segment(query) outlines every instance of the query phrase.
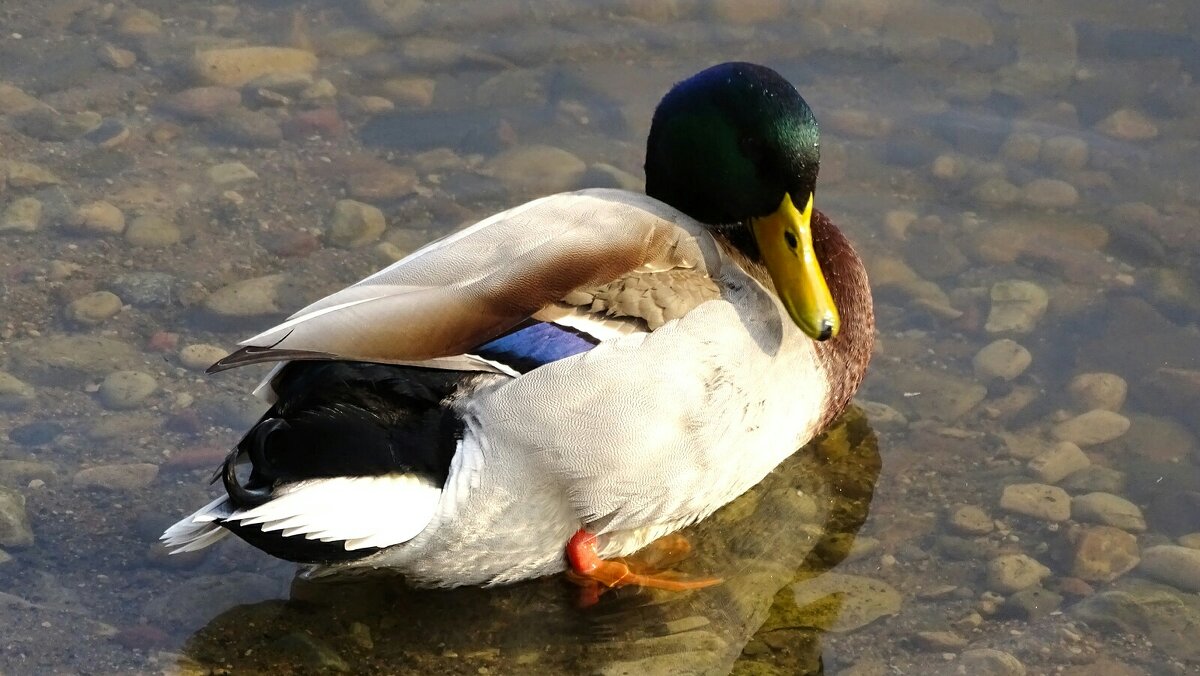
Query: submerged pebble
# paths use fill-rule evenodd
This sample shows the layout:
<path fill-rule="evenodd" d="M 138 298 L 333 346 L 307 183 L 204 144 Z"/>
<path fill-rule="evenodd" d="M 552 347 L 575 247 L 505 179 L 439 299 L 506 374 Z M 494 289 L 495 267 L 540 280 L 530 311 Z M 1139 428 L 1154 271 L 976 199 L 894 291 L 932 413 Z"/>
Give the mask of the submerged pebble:
<path fill-rule="evenodd" d="M 263 46 L 203 50 L 195 53 L 190 60 L 190 68 L 196 79 L 207 84 L 238 87 L 264 75 L 280 73 L 310 73 L 316 69 L 318 61 L 313 53 L 303 49 Z"/>
<path fill-rule="evenodd" d="M 1067 539 L 1071 546 L 1070 575 L 1088 582 L 1110 582 L 1136 567 L 1140 560 L 1139 549 L 1136 537 L 1126 531 L 1110 526 L 1101 525 L 1074 528 L 1067 532 Z"/>
<path fill-rule="evenodd" d="M 1075 444 L 1068 442 L 1061 442 L 1031 458 L 1026 466 L 1030 474 L 1047 484 L 1055 484 L 1072 474 L 1089 466 L 1091 462 L 1087 455 Z"/>
<path fill-rule="evenodd" d="M 1127 531 L 1136 533 L 1146 531 L 1146 522 L 1140 509 L 1134 504 L 1117 495 L 1101 492 L 1094 492 L 1072 498 L 1072 518 L 1079 521 L 1108 525 Z"/>
<path fill-rule="evenodd" d="M 69 220 L 69 224 L 72 229 L 78 232 L 95 235 L 119 235 L 124 232 L 126 225 L 125 216 L 119 208 L 106 201 L 96 201 L 84 205 L 76 209 Z"/>
<path fill-rule="evenodd" d="M 97 488 L 114 491 L 134 491 L 145 487 L 152 483 L 157 476 L 159 469 L 157 465 L 146 463 L 104 465 L 81 470 L 74 475 L 73 483 L 78 488 Z"/>
<path fill-rule="evenodd" d="M 1059 487 L 1036 483 L 1034 484 L 1012 484 L 1004 488 L 1000 502 L 1001 509 L 1045 521 L 1059 522 L 1068 520 L 1071 516 L 1071 497 Z"/>
<path fill-rule="evenodd" d="M 97 291 L 74 300 L 66 307 L 66 316 L 70 319 L 81 324 L 90 325 L 99 324 L 119 313 L 123 305 L 122 300 L 114 293 L 107 291 Z"/>
<path fill-rule="evenodd" d="M 101 383 L 98 393 L 101 403 L 107 408 L 113 410 L 122 410 L 138 408 L 157 390 L 157 383 L 154 377 L 149 374 L 138 371 L 118 371 L 108 375 Z"/>
<path fill-rule="evenodd" d="M 382 211 L 376 207 L 354 200 L 344 199 L 337 202 L 334 207 L 328 234 L 330 242 L 336 246 L 347 248 L 361 247 L 377 241 L 387 227 Z"/>
<path fill-rule="evenodd" d="M 1098 409 L 1073 417 L 1056 425 L 1050 430 L 1056 439 L 1072 442 L 1080 446 L 1090 446 L 1110 441 L 1119 437 L 1126 433 L 1131 425 L 1129 419 L 1110 410 Z"/>
<path fill-rule="evenodd" d="M 200 343 L 187 346 L 180 350 L 180 361 L 185 367 L 195 370 L 204 370 L 214 363 L 228 354 L 227 350 L 215 345 Z"/>
<path fill-rule="evenodd" d="M 41 225 L 43 205 L 38 199 L 31 197 L 23 197 L 12 201 L 0 216 L 0 233 L 27 233 L 37 231 Z"/>
<path fill-rule="evenodd" d="M 1174 545 L 1158 545 L 1143 550 L 1139 571 L 1185 591 L 1200 592 L 1200 550 Z"/>
<path fill-rule="evenodd" d="M 10 373 L 0 371 L 0 410 L 17 411 L 25 409 L 36 400 L 36 390 L 31 386 Z"/>
<path fill-rule="evenodd" d="M 1007 594 L 1036 585 L 1051 574 L 1051 570 L 1036 560 L 1024 554 L 1011 554 L 996 557 L 988 563 L 987 572 L 987 588 L 993 591 Z"/>
<path fill-rule="evenodd" d="M 1125 402 L 1128 387 L 1126 382 L 1121 376 L 1111 373 L 1096 372 L 1079 374 L 1072 379 L 1068 387 L 1068 391 L 1072 398 L 1081 409 L 1086 410 L 1102 409 L 1112 411 L 1119 411 Z"/>
<path fill-rule="evenodd" d="M 176 244 L 182 239 L 182 234 L 173 221 L 155 214 L 147 214 L 136 217 L 127 227 L 124 233 L 125 240 L 134 246 L 146 248 L 161 248 Z"/>
<path fill-rule="evenodd" d="M 21 493 L 7 488 L 0 488 L 0 546 L 8 548 L 21 548 L 31 546 L 34 542 L 34 537 L 26 510 L 26 499 Z"/>
<path fill-rule="evenodd" d="M 518 146 L 503 152 L 490 160 L 486 169 L 515 196 L 526 196 L 536 194 L 548 194 L 566 191 L 576 188 L 587 168 L 586 164 L 574 154 L 556 147 L 541 145 Z"/>
<path fill-rule="evenodd" d="M 1028 333 L 1032 332 L 1048 307 L 1049 297 L 1045 290 L 1036 284 L 1022 280 L 1006 280 L 993 285 L 990 292 L 991 306 L 984 329 L 989 333 Z"/>
<path fill-rule="evenodd" d="M 1012 380 L 1020 375 L 1028 368 L 1032 361 L 1032 356 L 1028 350 L 1013 340 L 1005 338 L 994 341 L 979 351 L 973 359 L 973 364 L 976 374 L 982 378 L 988 379 L 997 378 L 1004 380 Z"/>

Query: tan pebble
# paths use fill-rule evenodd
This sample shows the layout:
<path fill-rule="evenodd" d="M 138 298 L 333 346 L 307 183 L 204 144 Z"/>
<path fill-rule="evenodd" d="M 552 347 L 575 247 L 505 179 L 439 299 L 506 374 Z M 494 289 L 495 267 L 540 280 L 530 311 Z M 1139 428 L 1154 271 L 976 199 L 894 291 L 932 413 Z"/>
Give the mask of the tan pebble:
<path fill-rule="evenodd" d="M 1077 405 L 1084 410 L 1102 409 L 1112 411 L 1119 411 L 1125 402 L 1128 388 L 1126 381 L 1120 376 L 1112 373 L 1095 372 L 1079 374 L 1072 379 L 1068 387 L 1068 391 Z"/>
<path fill-rule="evenodd" d="M 193 56 L 190 63 L 193 74 L 201 81 L 211 84 L 239 87 L 261 76 L 272 73 L 310 73 L 316 69 L 319 60 L 312 52 L 300 49 L 262 46 L 202 50 Z"/>
<path fill-rule="evenodd" d="M 86 233 L 100 235 L 120 235 L 125 229 L 126 225 L 125 216 L 121 210 L 107 201 L 96 201 L 84 205 L 75 210 L 71 217 L 69 222 L 73 229 Z"/>
<path fill-rule="evenodd" d="M 197 370 L 204 370 L 227 355 L 228 351 L 218 346 L 200 343 L 187 346 L 180 350 L 180 361 L 186 368 Z"/>
<path fill-rule="evenodd" d="M 124 304 L 119 297 L 108 291 L 98 291 L 86 295 L 71 302 L 66 309 L 66 316 L 73 321 L 88 325 L 98 324 L 118 314 Z"/>

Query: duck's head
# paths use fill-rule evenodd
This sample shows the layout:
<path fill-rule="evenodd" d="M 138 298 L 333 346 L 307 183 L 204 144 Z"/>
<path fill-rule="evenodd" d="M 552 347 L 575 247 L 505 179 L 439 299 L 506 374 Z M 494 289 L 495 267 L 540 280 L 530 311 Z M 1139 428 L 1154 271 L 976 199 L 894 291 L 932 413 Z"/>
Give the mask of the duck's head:
<path fill-rule="evenodd" d="M 838 334 L 839 316 L 814 249 L 810 224 L 819 164 L 819 136 L 817 123 L 809 106 L 790 83 L 770 68 L 747 63 L 724 63 L 705 70 L 675 85 L 657 106 L 649 135 L 645 168 L 647 194 L 726 234 L 731 242 L 751 258 L 765 264 L 783 304 L 796 325 L 814 340 L 825 340 Z"/>

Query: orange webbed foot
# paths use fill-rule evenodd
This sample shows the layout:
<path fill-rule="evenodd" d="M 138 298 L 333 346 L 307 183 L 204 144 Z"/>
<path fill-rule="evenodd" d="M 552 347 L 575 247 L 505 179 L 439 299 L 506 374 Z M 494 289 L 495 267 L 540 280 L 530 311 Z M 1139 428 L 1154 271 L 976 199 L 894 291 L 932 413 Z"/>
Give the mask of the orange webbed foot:
<path fill-rule="evenodd" d="M 574 534 L 568 543 L 566 553 L 570 566 L 567 573 L 568 579 L 582 587 L 581 603 L 586 606 L 595 603 L 603 592 L 615 587 L 636 586 L 673 591 L 684 591 L 712 586 L 722 582 L 720 578 L 705 578 L 689 579 L 665 568 L 683 559 L 692 549 L 682 536 L 675 534 L 659 539 L 637 554 L 627 559 L 604 560 L 598 556 L 596 535 L 582 529 Z"/>

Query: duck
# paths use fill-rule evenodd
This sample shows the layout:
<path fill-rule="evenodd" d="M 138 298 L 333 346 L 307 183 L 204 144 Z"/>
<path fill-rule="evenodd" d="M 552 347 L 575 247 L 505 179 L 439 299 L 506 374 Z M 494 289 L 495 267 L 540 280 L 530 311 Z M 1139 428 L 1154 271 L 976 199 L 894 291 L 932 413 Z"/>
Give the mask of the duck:
<path fill-rule="evenodd" d="M 787 78 L 762 65 L 733 61 L 712 66 L 673 85 L 655 109 L 645 147 L 645 193 L 615 189 L 587 189 L 536 198 L 440 239 L 243 342 L 209 372 L 265 362 L 274 365 L 255 392 L 271 406 L 231 450 L 213 477 L 221 495 L 166 530 L 161 539 L 172 553 L 200 550 L 231 534 L 270 555 L 305 565 L 308 575 L 387 568 L 415 587 L 495 586 L 564 572 L 582 584 L 686 590 L 715 584 L 718 578 L 686 578 L 673 571 L 638 570 L 628 555 L 705 518 L 746 491 L 838 418 L 864 379 L 875 338 L 868 274 L 850 242 L 814 204 L 820 160 L 819 126 L 810 107 Z"/>

